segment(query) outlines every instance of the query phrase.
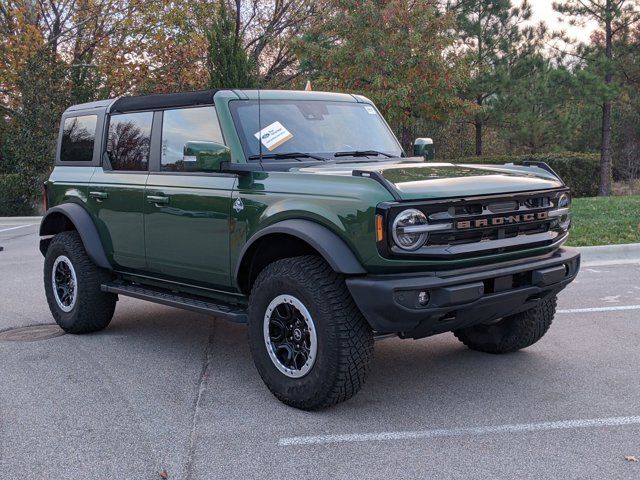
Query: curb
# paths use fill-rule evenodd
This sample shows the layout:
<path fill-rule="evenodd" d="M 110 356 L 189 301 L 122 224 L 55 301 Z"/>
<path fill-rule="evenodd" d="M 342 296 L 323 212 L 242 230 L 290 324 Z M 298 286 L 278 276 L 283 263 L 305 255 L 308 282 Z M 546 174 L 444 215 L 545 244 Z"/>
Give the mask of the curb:
<path fill-rule="evenodd" d="M 640 243 L 632 243 L 630 244 L 621 244 L 597 246 L 575 247 L 581 254 L 581 261 L 582 265 L 612 264 L 613 263 L 640 263 Z"/>

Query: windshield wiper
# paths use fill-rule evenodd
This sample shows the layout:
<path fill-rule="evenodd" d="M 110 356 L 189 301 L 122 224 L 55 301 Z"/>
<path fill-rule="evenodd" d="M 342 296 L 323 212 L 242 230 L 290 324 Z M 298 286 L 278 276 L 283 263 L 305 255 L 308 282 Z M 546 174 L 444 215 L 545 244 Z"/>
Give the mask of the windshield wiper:
<path fill-rule="evenodd" d="M 333 157 L 353 156 L 354 157 L 377 156 L 381 155 L 389 158 L 393 158 L 393 155 L 383 152 L 372 150 L 356 150 L 352 151 L 348 151 L 336 152 Z"/>
<path fill-rule="evenodd" d="M 252 155 L 248 157 L 249 160 L 270 159 L 289 159 L 310 158 L 316 160 L 323 161 L 327 161 L 327 158 L 312 154 L 299 152 L 283 152 L 281 153 L 271 153 L 260 155 Z"/>

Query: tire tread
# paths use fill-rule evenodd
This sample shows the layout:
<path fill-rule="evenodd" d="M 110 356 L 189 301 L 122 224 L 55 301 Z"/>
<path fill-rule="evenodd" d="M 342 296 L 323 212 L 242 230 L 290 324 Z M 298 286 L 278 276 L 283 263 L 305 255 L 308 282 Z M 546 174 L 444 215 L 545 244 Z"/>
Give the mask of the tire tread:
<path fill-rule="evenodd" d="M 470 349 L 487 353 L 497 354 L 510 353 L 523 349 L 532 345 L 542 338 L 550 328 L 555 314 L 557 299 L 554 294 L 552 297 L 544 299 L 534 308 L 505 318 L 495 325 L 486 326 L 482 325 L 469 327 L 453 331 L 454 335 L 465 345 Z M 494 329 L 499 338 L 493 341 L 489 341 L 484 334 L 488 329 Z"/>
<path fill-rule="evenodd" d="M 315 410 L 324 408 L 349 399 L 358 392 L 364 383 L 369 372 L 373 354 L 373 333 L 353 300 L 345 284 L 343 276 L 335 272 L 322 258 L 315 256 L 302 256 L 279 260 L 266 267 L 259 275 L 252 289 L 252 295 L 263 288 L 268 283 L 278 278 L 287 277 L 304 287 L 316 290 L 324 298 L 324 304 L 318 306 L 332 321 L 336 333 L 338 346 L 336 362 L 337 368 L 333 375 L 327 375 L 320 395 L 307 400 L 295 400 L 274 389 L 263 375 L 263 379 L 274 395 L 283 402 L 294 407 L 306 410 Z M 253 306 L 250 302 L 249 317 L 261 319 L 263 313 L 253 311 Z M 251 342 L 253 355 L 258 355 L 254 347 L 255 342 Z"/>
<path fill-rule="evenodd" d="M 54 318 L 61 328 L 68 333 L 77 334 L 89 333 L 101 330 L 108 326 L 114 313 L 117 295 L 101 292 L 101 285 L 111 279 L 109 272 L 95 265 L 87 254 L 78 232 L 74 231 L 65 231 L 54 236 L 47 250 L 47 254 L 45 258 L 44 281 L 48 304 Z M 74 317 L 72 323 L 66 322 L 68 315 L 60 310 L 53 296 L 50 285 L 51 265 L 57 256 L 54 252 L 60 248 L 72 262 L 78 281 L 78 296 L 76 306 L 71 313 Z"/>

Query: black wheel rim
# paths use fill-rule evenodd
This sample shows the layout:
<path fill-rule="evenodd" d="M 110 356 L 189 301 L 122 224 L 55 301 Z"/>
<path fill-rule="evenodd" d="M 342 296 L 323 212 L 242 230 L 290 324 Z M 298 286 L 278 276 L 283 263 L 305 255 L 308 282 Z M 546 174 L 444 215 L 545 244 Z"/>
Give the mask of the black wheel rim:
<path fill-rule="evenodd" d="M 71 262 L 66 256 L 59 256 L 55 261 L 52 270 L 52 288 L 56 302 L 61 309 L 65 312 L 70 312 L 74 307 L 76 302 L 77 288 L 77 279 L 75 271 Z"/>
<path fill-rule="evenodd" d="M 280 295 L 269 304 L 264 319 L 264 334 L 266 347 L 272 361 L 279 371 L 292 378 L 298 378 L 306 375 L 314 364 L 317 353 L 317 342 L 314 324 L 306 307 L 297 299 L 289 295 Z"/>

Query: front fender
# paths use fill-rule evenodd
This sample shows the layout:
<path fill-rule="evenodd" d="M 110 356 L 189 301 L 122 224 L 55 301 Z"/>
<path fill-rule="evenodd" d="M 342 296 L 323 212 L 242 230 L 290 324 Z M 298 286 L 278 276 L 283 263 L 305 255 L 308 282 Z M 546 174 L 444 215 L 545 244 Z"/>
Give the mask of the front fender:
<path fill-rule="evenodd" d="M 84 207 L 74 203 L 66 203 L 52 208 L 47 211 L 41 223 L 39 232 L 40 236 L 49 236 L 72 229 L 71 226 L 78 232 L 84 245 L 86 251 L 91 260 L 101 268 L 112 269 L 106 255 L 97 229 L 90 215 Z M 41 242 L 41 252 L 45 255 L 47 243 L 43 249 L 42 242 L 47 242 L 44 238 Z"/>
<path fill-rule="evenodd" d="M 249 239 L 242 249 L 235 270 L 235 277 L 237 281 L 245 255 L 258 240 L 270 234 L 286 234 L 296 237 L 312 246 L 327 262 L 333 270 L 340 273 L 352 275 L 365 274 L 366 272 L 353 252 L 339 236 L 324 226 L 309 220 L 299 219 L 288 219 L 273 224 L 260 230 Z"/>

